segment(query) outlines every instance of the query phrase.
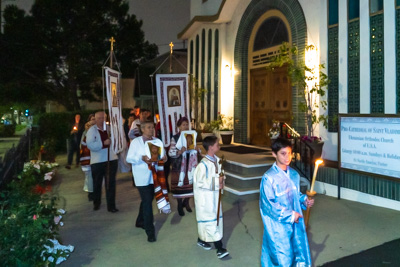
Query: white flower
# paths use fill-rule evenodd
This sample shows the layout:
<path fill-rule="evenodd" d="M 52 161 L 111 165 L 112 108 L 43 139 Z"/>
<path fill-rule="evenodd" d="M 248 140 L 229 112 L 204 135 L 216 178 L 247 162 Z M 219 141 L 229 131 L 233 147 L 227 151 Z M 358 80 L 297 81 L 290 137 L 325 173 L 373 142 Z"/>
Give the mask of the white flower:
<path fill-rule="evenodd" d="M 38 164 L 34 164 L 33 167 L 39 170 L 40 170 L 40 165 Z"/>
<path fill-rule="evenodd" d="M 49 172 L 45 174 L 44 179 L 45 180 L 51 181 L 53 177 L 54 172 L 53 174 L 53 172 Z"/>

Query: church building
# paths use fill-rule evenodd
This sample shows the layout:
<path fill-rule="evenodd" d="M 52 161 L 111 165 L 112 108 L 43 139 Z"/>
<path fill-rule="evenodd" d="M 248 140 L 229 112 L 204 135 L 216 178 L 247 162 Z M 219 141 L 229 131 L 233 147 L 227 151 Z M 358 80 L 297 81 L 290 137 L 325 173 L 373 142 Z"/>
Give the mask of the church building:
<path fill-rule="evenodd" d="M 305 62 L 313 67 L 325 64 L 324 72 L 328 75 L 330 82 L 323 100 L 327 101 L 329 107 L 326 111 L 321 108 L 318 112 L 328 115 L 328 128 L 318 124 L 315 133 L 325 142 L 322 155 L 331 164 L 321 169 L 318 177 L 319 185 L 328 195 L 337 196 L 338 176 L 342 182 L 342 198 L 359 201 L 400 210 L 400 184 L 398 179 L 387 179 L 366 174 L 349 171 L 340 171 L 337 166 L 338 156 L 338 127 L 337 118 L 339 114 L 363 114 L 385 116 L 394 116 L 400 114 L 400 0 L 219 0 L 191 0 L 190 13 L 191 22 L 177 35 L 179 39 L 188 41 L 187 73 L 197 80 L 199 88 L 206 88 L 206 93 L 199 101 L 198 112 L 200 122 L 208 122 L 216 119 L 219 113 L 234 117 L 234 142 L 244 144 L 264 146 L 273 120 L 284 121 L 301 134 L 306 132 L 306 118 L 304 112 L 299 110 L 299 103 L 304 98 L 300 89 L 291 84 L 286 65 L 272 71 L 267 68 L 273 58 L 277 55 L 283 42 L 297 47 L 299 52 L 293 60 L 300 62 Z M 316 49 L 309 53 L 304 49 L 312 44 Z"/>

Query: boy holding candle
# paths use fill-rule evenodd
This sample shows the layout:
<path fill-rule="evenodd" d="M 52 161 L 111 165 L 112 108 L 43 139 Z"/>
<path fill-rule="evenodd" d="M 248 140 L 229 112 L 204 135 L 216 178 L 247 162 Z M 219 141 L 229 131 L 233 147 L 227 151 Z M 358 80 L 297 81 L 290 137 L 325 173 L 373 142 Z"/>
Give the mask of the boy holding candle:
<path fill-rule="evenodd" d="M 292 157 L 292 151 L 291 142 L 286 139 L 278 138 L 272 145 L 272 153 L 276 160 L 272 167 L 263 175 L 260 187 L 260 211 L 263 222 L 264 228 L 261 262 L 261 266 L 311 266 L 311 257 L 303 218 L 302 211 L 314 204 L 314 199 L 310 200 L 299 191 L 300 185 L 300 176 L 295 170 L 289 167 Z"/>

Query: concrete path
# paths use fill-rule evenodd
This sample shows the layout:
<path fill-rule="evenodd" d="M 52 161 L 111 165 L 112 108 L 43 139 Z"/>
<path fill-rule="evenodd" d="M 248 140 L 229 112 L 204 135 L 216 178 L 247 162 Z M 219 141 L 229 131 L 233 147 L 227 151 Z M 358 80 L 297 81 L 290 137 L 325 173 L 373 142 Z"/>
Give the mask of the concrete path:
<path fill-rule="evenodd" d="M 259 213 L 258 201 L 240 202 L 233 203 L 228 199 L 223 200 L 224 222 L 224 237 L 223 241 L 231 255 L 223 260 L 217 259 L 215 250 L 205 251 L 196 245 L 197 231 L 194 211 L 181 218 L 177 213 L 175 199 L 171 201 L 173 211 L 170 215 L 158 214 L 154 201 L 155 224 L 157 235 L 157 243 L 148 243 L 145 231 L 134 226 L 140 202 L 140 198 L 137 189 L 132 187 L 131 174 L 119 174 L 117 178 L 117 206 L 121 211 L 114 214 L 107 212 L 104 194 L 100 211 L 93 211 L 93 203 L 88 201 L 87 194 L 82 190 L 84 177 L 80 168 L 65 169 L 66 155 L 56 158 L 61 165 L 53 186 L 60 196 L 60 207 L 67 211 L 63 218 L 64 226 L 60 228 L 61 243 L 65 245 L 70 244 L 75 246 L 75 250 L 67 261 L 61 264 L 65 266 L 253 266 L 259 266 L 263 227 Z M 400 238 L 399 224 L 400 218 L 399 212 L 348 201 L 336 199 L 319 195 L 316 199 L 316 203 L 311 214 L 309 233 L 310 245 L 312 251 L 313 265 L 318 266 L 322 264 L 381 244 L 388 241 Z"/>

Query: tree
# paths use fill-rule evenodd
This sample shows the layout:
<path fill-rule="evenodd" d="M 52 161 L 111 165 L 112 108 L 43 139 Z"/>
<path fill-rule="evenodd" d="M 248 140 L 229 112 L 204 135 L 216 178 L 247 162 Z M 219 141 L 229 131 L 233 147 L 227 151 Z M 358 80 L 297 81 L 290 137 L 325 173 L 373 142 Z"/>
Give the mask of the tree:
<path fill-rule="evenodd" d="M 28 15 L 14 6 L 7 7 L 4 14 L 5 24 L 2 40 L 6 45 L 7 49 L 6 54 L 9 63 L 7 67 L 2 64 L 2 68 L 9 68 L 9 72 L 17 71 L 14 77 L 7 79 L 7 83 L 2 87 L 13 88 L 18 81 L 28 81 L 17 91 L 29 91 L 32 87 L 38 87 L 34 94 L 44 100 L 53 100 L 63 105 L 69 110 L 80 110 L 79 99 L 98 100 L 102 94 L 100 78 L 103 64 L 108 55 L 110 47 L 109 39 L 112 35 L 117 41 L 115 49 L 117 59 L 121 59 L 120 69 L 124 77 L 132 77 L 135 69 L 139 62 L 153 58 L 158 54 L 157 46 L 144 40 L 144 34 L 141 28 L 142 22 L 137 20 L 135 16 L 128 14 L 129 6 L 127 2 L 122 0 L 36 0 L 31 10 L 32 15 Z M 16 49 L 18 44 L 20 50 Z"/>

